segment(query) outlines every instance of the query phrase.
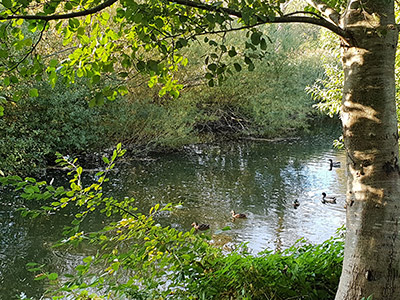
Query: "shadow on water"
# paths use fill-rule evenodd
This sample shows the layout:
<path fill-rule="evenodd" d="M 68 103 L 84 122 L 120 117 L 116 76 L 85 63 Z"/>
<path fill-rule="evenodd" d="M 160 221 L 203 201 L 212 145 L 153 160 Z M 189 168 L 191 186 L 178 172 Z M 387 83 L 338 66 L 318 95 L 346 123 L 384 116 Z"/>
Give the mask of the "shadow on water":
<path fill-rule="evenodd" d="M 111 179 L 107 192 L 116 197 L 135 197 L 139 210 L 145 212 L 157 203 L 182 203 L 183 207 L 158 216 L 159 223 L 185 231 L 190 230 L 192 222 L 207 223 L 211 225 L 210 233 L 216 243 L 228 243 L 232 244 L 247 242 L 249 249 L 256 253 L 265 249 L 281 249 L 289 246 L 302 236 L 314 243 L 322 242 L 334 234 L 337 228 L 344 224 L 345 218 L 344 206 L 346 182 L 344 153 L 331 148 L 332 140 L 337 136 L 330 134 L 320 134 L 316 136 L 281 142 L 244 141 L 239 143 L 223 143 L 216 145 L 205 145 L 189 147 L 185 153 L 168 154 L 149 161 L 135 162 L 120 169 L 117 175 Z M 50 244 L 58 238 L 63 225 L 68 224 L 69 216 L 31 221 L 21 219 L 10 204 L 14 201 L 2 193 L 2 201 L 0 205 L 1 226 L 0 253 L 0 299 L 12 299 L 22 291 L 32 295 L 40 295 L 42 289 L 39 283 L 33 281 L 32 276 L 26 269 L 25 264 L 32 261 L 49 264 L 59 270 L 67 270 L 84 255 L 83 251 L 76 253 L 59 253 L 50 249 Z M 337 196 L 338 204 L 321 204 L 322 192 Z M 247 214 L 248 218 L 233 222 L 230 217 L 231 210 Z M 335 168 L 330 172 L 328 158 L 342 162 L 342 168 Z M 301 205 L 295 210 L 292 203 L 297 199 Z M 99 226 L 104 219 L 99 218 L 94 226 Z M 231 226 L 231 231 L 221 231 L 225 226 Z"/>

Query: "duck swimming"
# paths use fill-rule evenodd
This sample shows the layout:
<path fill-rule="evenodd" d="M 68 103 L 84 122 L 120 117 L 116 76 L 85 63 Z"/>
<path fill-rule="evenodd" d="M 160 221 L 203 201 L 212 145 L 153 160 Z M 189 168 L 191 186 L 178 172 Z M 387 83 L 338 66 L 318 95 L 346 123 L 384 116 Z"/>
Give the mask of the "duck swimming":
<path fill-rule="evenodd" d="M 195 228 L 196 232 L 197 230 L 201 231 L 204 231 L 210 229 L 210 225 L 208 224 L 199 224 L 195 222 L 190 225 Z"/>
<path fill-rule="evenodd" d="M 240 213 L 235 213 L 235 212 L 233 209 L 231 212 L 232 216 L 232 218 L 236 219 L 239 218 L 247 218 L 246 214 Z"/>
<path fill-rule="evenodd" d="M 323 196 L 321 202 L 324 204 L 328 203 L 332 204 L 336 204 L 336 197 L 327 196 L 325 192 L 323 192 L 322 195 Z"/>
<path fill-rule="evenodd" d="M 340 168 L 341 166 L 340 162 L 333 162 L 333 160 L 331 159 L 329 159 L 329 168 L 330 172 L 333 168 Z"/>

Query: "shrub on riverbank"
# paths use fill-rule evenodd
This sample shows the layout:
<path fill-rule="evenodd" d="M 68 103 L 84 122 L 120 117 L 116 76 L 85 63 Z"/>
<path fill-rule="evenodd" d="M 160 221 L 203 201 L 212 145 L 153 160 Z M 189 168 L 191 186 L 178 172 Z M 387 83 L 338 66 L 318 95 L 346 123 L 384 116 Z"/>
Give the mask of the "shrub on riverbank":
<path fill-rule="evenodd" d="M 82 85 L 73 85 L 68 87 L 61 82 L 53 89 L 46 83 L 41 83 L 36 86 L 40 91 L 40 98 L 23 98 L 16 102 L 10 102 L 6 107 L 6 114 L 0 118 L 0 130 L 1 134 L 0 143 L 0 169 L 8 174 L 34 174 L 46 166 L 48 160 L 53 161 L 56 150 L 65 153 L 77 154 L 91 148 L 95 150 L 105 146 L 105 140 L 101 137 L 102 129 L 99 108 L 88 109 L 87 104 L 82 100 L 88 94 L 88 88 L 82 88 Z"/>
<path fill-rule="evenodd" d="M 289 299 L 306 299 L 311 300 L 334 299 L 341 272 L 343 256 L 343 242 L 341 238 L 335 237 L 319 245 L 312 245 L 301 241 L 290 248 L 279 253 L 272 253 L 272 251 L 265 251 L 256 256 L 250 255 L 244 255 L 237 252 L 215 258 L 210 264 L 210 271 L 206 273 L 198 280 L 193 280 L 186 295 L 195 295 L 194 299 L 251 299 L 255 300 L 272 299 L 280 300 Z"/>

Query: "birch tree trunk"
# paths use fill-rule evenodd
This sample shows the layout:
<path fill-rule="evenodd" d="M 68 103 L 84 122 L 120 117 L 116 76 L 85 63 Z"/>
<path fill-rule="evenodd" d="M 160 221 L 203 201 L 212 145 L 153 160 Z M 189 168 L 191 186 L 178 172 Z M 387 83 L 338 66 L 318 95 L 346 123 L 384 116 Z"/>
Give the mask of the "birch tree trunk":
<path fill-rule="evenodd" d="M 345 75 L 342 110 L 343 135 L 347 153 L 348 184 L 347 191 L 347 230 L 345 248 L 344 264 L 336 300 L 354 300 L 373 295 L 373 300 L 393 300 L 400 299 L 400 243 L 399 228 L 400 206 L 400 172 L 398 164 L 398 135 L 395 96 L 395 84 L 394 67 L 398 33 L 394 18 L 394 0 L 350 0 L 346 11 L 341 20 L 341 27 L 353 35 L 352 45 L 344 46 L 342 56 Z"/>

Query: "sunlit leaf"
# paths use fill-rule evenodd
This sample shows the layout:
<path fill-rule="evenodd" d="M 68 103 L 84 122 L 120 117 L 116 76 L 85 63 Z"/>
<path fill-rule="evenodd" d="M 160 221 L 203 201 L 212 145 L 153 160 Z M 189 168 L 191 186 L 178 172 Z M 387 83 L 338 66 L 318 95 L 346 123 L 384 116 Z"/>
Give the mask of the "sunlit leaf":
<path fill-rule="evenodd" d="M 29 90 L 29 96 L 32 97 L 38 97 L 39 95 L 38 89 L 34 88 L 33 88 Z"/>

